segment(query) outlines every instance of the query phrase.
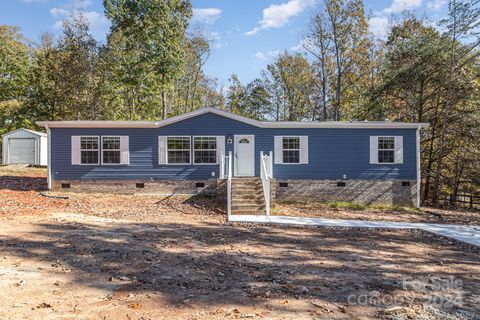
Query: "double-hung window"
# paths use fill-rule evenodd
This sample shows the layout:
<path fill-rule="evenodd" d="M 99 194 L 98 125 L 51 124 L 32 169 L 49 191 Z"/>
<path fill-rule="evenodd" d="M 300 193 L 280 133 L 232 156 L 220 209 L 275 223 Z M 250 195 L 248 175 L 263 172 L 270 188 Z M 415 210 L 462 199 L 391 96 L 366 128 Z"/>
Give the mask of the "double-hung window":
<path fill-rule="evenodd" d="M 403 136 L 370 136 L 370 164 L 403 164 Z"/>
<path fill-rule="evenodd" d="M 167 139 L 167 158 L 168 164 L 190 164 L 190 151 L 191 147 L 190 145 L 191 141 L 189 136 L 168 136 Z"/>
<path fill-rule="evenodd" d="M 284 165 L 289 163 L 292 164 L 300 163 L 300 137 L 282 137 L 282 155 Z"/>
<path fill-rule="evenodd" d="M 80 139 L 80 164 L 99 164 L 99 137 L 93 136 L 81 136 Z"/>
<path fill-rule="evenodd" d="M 194 137 L 194 164 L 217 164 L 217 137 Z"/>
<path fill-rule="evenodd" d="M 309 164 L 309 150 L 308 136 L 274 136 L 274 164 Z"/>
<path fill-rule="evenodd" d="M 378 163 L 395 163 L 395 137 L 378 137 Z"/>
<path fill-rule="evenodd" d="M 110 136 L 102 136 L 102 164 L 121 164 L 121 144 L 120 137 Z"/>

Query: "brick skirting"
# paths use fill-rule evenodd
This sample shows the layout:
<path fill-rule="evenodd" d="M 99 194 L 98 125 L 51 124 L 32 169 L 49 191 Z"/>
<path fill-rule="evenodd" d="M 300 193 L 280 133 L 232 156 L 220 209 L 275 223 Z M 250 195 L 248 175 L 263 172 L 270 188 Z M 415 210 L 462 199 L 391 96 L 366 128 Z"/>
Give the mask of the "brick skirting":
<path fill-rule="evenodd" d="M 379 204 L 392 205 L 415 206 L 416 198 L 416 180 L 395 180 L 390 180 L 276 180 L 275 184 L 276 190 L 276 202 L 316 202 L 343 201 L 364 204 Z"/>
<path fill-rule="evenodd" d="M 344 201 L 365 204 L 382 204 L 391 205 L 414 206 L 416 199 L 416 180 L 280 180 L 274 179 L 271 186 L 271 199 L 272 205 L 276 202 L 315 202 Z M 177 194 L 185 194 L 192 195 L 203 194 L 217 196 L 219 205 L 226 204 L 226 180 L 209 179 L 209 180 L 87 180 L 54 180 L 51 187 L 55 190 L 86 192 L 100 192 L 134 194 L 160 194 L 164 195 Z"/>
<path fill-rule="evenodd" d="M 52 189 L 73 192 L 101 192 L 112 193 L 135 194 L 159 194 L 166 195 L 177 194 L 196 195 L 198 194 L 217 195 L 217 179 L 210 179 L 208 180 L 54 180 L 52 184 Z"/>

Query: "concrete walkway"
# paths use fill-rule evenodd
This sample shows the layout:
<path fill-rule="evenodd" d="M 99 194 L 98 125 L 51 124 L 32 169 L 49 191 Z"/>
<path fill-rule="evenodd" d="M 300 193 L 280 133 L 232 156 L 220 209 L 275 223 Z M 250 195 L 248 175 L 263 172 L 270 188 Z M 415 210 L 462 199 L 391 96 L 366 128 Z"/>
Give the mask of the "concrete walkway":
<path fill-rule="evenodd" d="M 371 221 L 331 219 L 282 216 L 250 215 L 231 215 L 228 222 L 237 223 L 252 223 L 273 224 L 286 225 L 309 226 L 340 227 L 365 228 L 411 229 L 419 229 L 439 235 L 450 238 L 480 247 L 480 226 L 459 225 L 451 224 L 441 224 L 419 223 Z"/>

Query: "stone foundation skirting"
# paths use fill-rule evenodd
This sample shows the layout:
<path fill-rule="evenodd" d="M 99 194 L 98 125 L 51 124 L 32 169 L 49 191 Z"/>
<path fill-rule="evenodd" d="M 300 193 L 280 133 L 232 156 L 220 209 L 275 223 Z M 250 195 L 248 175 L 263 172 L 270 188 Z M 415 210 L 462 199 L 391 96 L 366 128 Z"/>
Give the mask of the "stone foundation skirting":
<path fill-rule="evenodd" d="M 52 189 L 57 191 L 80 192 L 88 192 L 135 194 L 151 194 L 170 195 L 175 194 L 196 195 L 200 194 L 213 195 L 217 195 L 217 179 L 211 179 L 207 180 L 54 180 L 52 184 Z"/>
<path fill-rule="evenodd" d="M 416 200 L 416 180 L 280 180 L 275 180 L 276 198 L 276 202 L 318 202 L 341 201 L 363 204 L 379 204 L 388 205 L 415 206 Z"/>

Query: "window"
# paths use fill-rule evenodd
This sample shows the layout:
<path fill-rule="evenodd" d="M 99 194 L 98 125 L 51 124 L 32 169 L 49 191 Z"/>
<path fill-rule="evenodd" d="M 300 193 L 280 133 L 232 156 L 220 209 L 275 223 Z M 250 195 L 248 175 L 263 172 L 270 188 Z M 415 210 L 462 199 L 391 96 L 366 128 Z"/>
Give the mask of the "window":
<path fill-rule="evenodd" d="M 106 136 L 102 137 L 102 164 L 120 164 L 121 162 L 120 156 L 121 152 L 120 141 L 120 137 L 111 137 Z"/>
<path fill-rule="evenodd" d="M 378 163 L 394 163 L 395 161 L 395 138 L 393 137 L 378 137 Z"/>
<path fill-rule="evenodd" d="M 194 164 L 217 164 L 217 159 L 216 155 L 217 153 L 217 142 L 216 137 L 194 137 Z"/>
<path fill-rule="evenodd" d="M 167 159 L 169 164 L 190 164 L 190 137 L 167 137 Z"/>
<path fill-rule="evenodd" d="M 99 137 L 80 137 L 80 164 L 99 164 Z"/>
<path fill-rule="evenodd" d="M 283 163 L 300 163 L 300 137 L 283 137 L 282 147 L 283 153 Z"/>

